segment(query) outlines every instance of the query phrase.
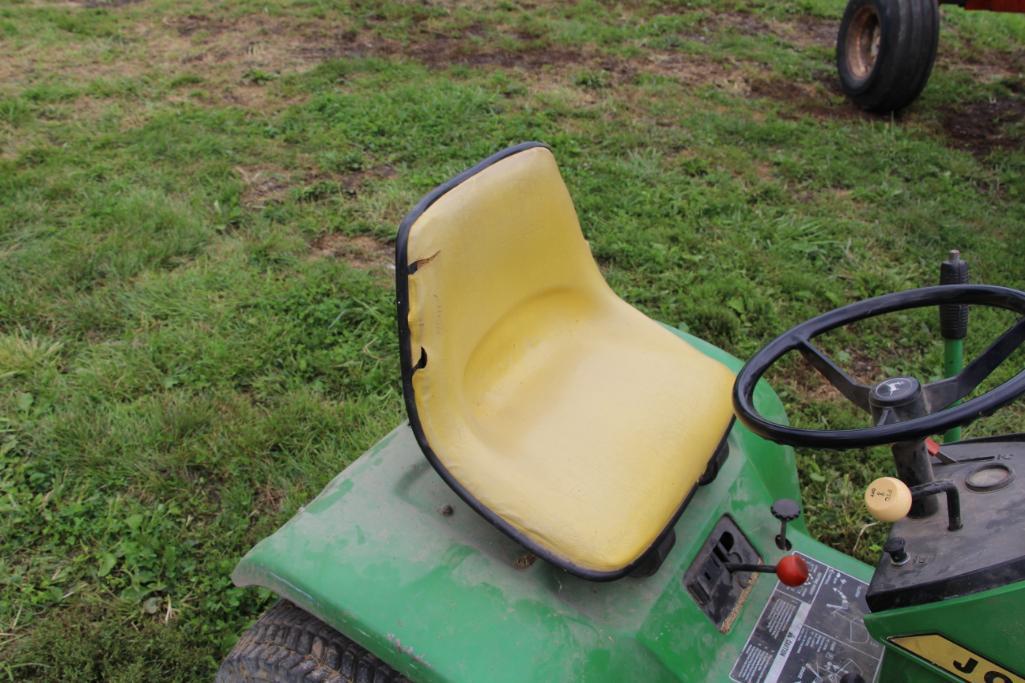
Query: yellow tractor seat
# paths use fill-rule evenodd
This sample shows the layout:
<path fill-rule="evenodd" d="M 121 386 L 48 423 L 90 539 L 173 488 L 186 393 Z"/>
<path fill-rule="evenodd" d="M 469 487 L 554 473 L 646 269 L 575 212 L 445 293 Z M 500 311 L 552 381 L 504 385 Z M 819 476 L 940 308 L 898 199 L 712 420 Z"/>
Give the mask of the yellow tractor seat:
<path fill-rule="evenodd" d="M 617 297 L 605 282 L 585 241 L 571 200 L 550 150 L 539 143 L 526 143 L 498 153 L 428 194 L 402 223 L 397 240 L 397 287 L 404 395 L 410 423 L 427 458 L 453 489 L 493 524 L 538 555 L 579 576 L 599 580 L 615 579 L 635 569 L 649 550 L 667 536 L 732 423 L 732 373 Z"/>

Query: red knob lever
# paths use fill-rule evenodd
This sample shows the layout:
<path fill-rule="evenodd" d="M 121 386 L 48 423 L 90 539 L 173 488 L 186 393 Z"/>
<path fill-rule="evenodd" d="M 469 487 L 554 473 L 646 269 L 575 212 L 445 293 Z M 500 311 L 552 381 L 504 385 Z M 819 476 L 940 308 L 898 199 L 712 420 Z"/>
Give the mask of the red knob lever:
<path fill-rule="evenodd" d="M 798 555 L 789 555 L 782 558 L 775 566 L 743 563 L 726 563 L 725 568 L 731 572 L 742 571 L 775 573 L 780 581 L 785 585 L 794 587 L 802 585 L 807 579 L 809 575 L 809 570 L 806 561 Z"/>
<path fill-rule="evenodd" d="M 789 555 L 780 559 L 775 568 L 775 572 L 779 580 L 785 585 L 794 587 L 802 585 L 807 579 L 809 575 L 809 570 L 806 561 L 798 555 Z"/>

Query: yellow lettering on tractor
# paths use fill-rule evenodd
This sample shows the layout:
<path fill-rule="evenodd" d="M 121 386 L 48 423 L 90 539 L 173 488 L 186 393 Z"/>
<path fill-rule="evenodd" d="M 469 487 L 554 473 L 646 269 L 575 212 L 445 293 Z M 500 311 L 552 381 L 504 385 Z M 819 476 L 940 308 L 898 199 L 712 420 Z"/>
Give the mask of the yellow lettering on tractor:
<path fill-rule="evenodd" d="M 890 642 L 907 651 L 914 654 L 957 677 L 969 683 L 1025 683 L 1025 678 L 1012 672 L 981 656 L 937 634 L 926 634 L 922 635 L 891 637 Z"/>

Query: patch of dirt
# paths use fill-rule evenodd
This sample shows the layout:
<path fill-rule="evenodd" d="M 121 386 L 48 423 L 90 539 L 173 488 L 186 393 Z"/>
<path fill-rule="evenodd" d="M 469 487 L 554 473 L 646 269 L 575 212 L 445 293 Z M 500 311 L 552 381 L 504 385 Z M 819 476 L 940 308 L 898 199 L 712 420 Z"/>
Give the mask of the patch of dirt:
<path fill-rule="evenodd" d="M 820 46 L 831 48 L 836 45 L 837 36 L 840 21 L 805 15 L 796 17 L 793 24 L 784 24 L 777 22 L 771 22 L 775 32 L 782 37 L 791 39 L 798 45 L 802 47 Z"/>
<path fill-rule="evenodd" d="M 634 81 L 640 72 L 663 75 L 686 85 L 708 85 L 736 95 L 762 97 L 785 103 L 783 116 L 812 116 L 823 119 L 858 119 L 866 116 L 841 97 L 831 69 L 825 69 L 817 82 L 793 82 L 774 76 L 770 66 L 712 55 L 686 54 L 676 50 L 648 51 L 631 58 L 611 58 L 590 48 L 546 45 L 542 35 L 514 26 L 489 27 L 478 23 L 444 33 L 416 24 L 402 41 L 380 37 L 369 30 L 357 30 L 347 18 L 311 19 L 257 13 L 226 19 L 213 14 L 192 13 L 126 25 L 116 46 L 70 41 L 67 49 L 50 51 L 0 49 L 0 80 L 10 84 L 26 83 L 54 73 L 87 81 L 99 78 L 133 78 L 155 72 L 165 74 L 202 74 L 202 82 L 174 93 L 170 97 L 214 106 L 233 105 L 250 110 L 272 113 L 299 101 L 304 95 L 286 95 L 272 84 L 281 75 L 306 71 L 331 58 L 377 57 L 415 60 L 435 70 L 455 65 L 518 69 L 533 91 L 555 88 L 566 97 L 579 97 L 584 105 L 600 97 L 600 89 Z M 691 37 L 710 38 L 723 31 L 775 36 L 800 48 L 834 43 L 836 21 L 801 15 L 787 21 L 764 19 L 752 13 L 726 11 L 705 16 Z M 980 104 L 963 111 L 951 112 L 945 125 L 949 135 L 961 145 L 983 152 L 1015 143 L 1001 133 L 1006 123 L 1021 110 L 1017 103 Z M 1025 86 L 1019 62 L 987 60 L 950 67 L 968 69 L 982 78 Z M 247 201 L 256 206 L 276 199 L 287 183 L 267 175 L 247 180 Z M 584 70 L 601 71 L 607 82 L 593 88 L 574 86 L 574 77 Z M 68 11 L 78 11 L 85 6 L 122 7 L 137 0 L 78 0 Z M 370 174 L 357 174 L 339 181 L 349 190 L 359 186 Z M 258 173 L 268 169 L 243 169 L 239 174 Z"/>
<path fill-rule="evenodd" d="M 397 173 L 394 167 L 387 165 L 381 165 L 367 169 L 350 173 L 343 178 L 342 183 L 344 188 L 354 194 L 358 190 L 368 181 L 386 179 L 395 177 Z"/>
<path fill-rule="evenodd" d="M 748 13 L 723 11 L 718 11 L 703 17 L 694 25 L 693 29 L 680 33 L 680 37 L 686 39 L 704 43 L 721 33 L 729 31 L 744 34 L 751 33 L 763 35 L 772 33 L 767 22 L 759 17 Z M 685 12 L 693 11 L 688 8 Z"/>
<path fill-rule="evenodd" d="M 365 270 L 394 269 L 394 246 L 367 235 L 352 236 L 339 233 L 327 233 L 317 238 L 311 245 L 311 255 L 315 258 L 341 258 L 351 266 Z"/>
<path fill-rule="evenodd" d="M 220 34 L 230 29 L 231 25 L 227 22 L 219 19 L 214 19 L 206 15 L 198 14 L 190 14 L 185 16 L 172 19 L 166 22 L 169 25 L 175 29 L 180 36 L 189 37 L 199 32 L 204 32 L 214 34 Z"/>
<path fill-rule="evenodd" d="M 998 149 L 1020 148 L 1025 142 L 1019 134 L 1009 134 L 1007 127 L 1022 122 L 1025 118 L 1025 100 L 1017 97 L 1003 97 L 988 101 L 972 103 L 961 107 L 945 110 L 942 122 L 943 127 L 947 135 L 956 146 L 970 151 L 977 156 L 983 157 Z"/>
<path fill-rule="evenodd" d="M 379 56 L 396 57 L 417 60 L 429 68 L 442 69 L 457 65 L 474 67 L 487 66 L 497 66 L 507 68 L 537 69 L 568 64 L 581 64 L 588 61 L 580 50 L 569 48 L 538 45 L 533 39 L 521 38 L 522 49 L 505 50 L 493 45 L 482 45 L 475 41 L 468 41 L 464 35 L 451 35 L 436 33 L 410 34 L 410 42 L 406 44 L 371 36 L 358 37 L 352 34 L 352 42 L 326 49 L 322 45 L 316 54 L 319 58 Z"/>
<path fill-rule="evenodd" d="M 730 29 L 740 34 L 753 35 L 763 35 L 767 33 L 771 33 L 770 24 L 765 20 L 753 14 L 741 12 L 722 12 L 715 15 L 721 28 Z"/>
<path fill-rule="evenodd" d="M 863 352 L 857 349 L 846 349 L 852 358 L 843 366 L 853 378 L 863 383 L 871 385 L 879 381 L 880 373 L 880 365 L 878 361 L 874 360 Z"/>
<path fill-rule="evenodd" d="M 669 52 L 651 54 L 647 60 L 638 64 L 642 70 L 656 73 L 674 78 L 684 84 L 699 85 L 716 85 L 735 93 L 746 94 L 750 93 L 750 86 L 736 65 L 726 64 L 694 55 Z"/>
<path fill-rule="evenodd" d="M 561 80 L 579 69 L 600 69 L 608 73 L 613 83 L 630 82 L 639 71 L 659 73 L 690 83 L 713 83 L 741 91 L 729 68 L 710 59 L 670 52 L 652 53 L 645 58 L 631 60 L 615 59 L 574 47 L 555 47 L 541 43 L 535 33 L 510 28 L 508 35 L 515 38 L 516 49 L 503 49 L 492 41 L 474 40 L 485 34 L 486 26 L 472 25 L 458 36 L 427 30 L 412 31 L 404 42 L 322 23 L 255 16 L 245 17 L 232 24 L 202 15 L 189 15 L 170 22 L 178 38 L 187 38 L 192 45 L 183 61 L 204 70 L 233 64 L 237 82 L 227 88 L 223 97 L 230 102 L 258 106 L 253 100 L 267 89 L 261 86 L 246 87 L 238 84 L 246 69 L 259 69 L 274 73 L 306 70 L 326 60 L 341 58 L 379 57 L 415 60 L 432 69 L 445 69 L 453 66 L 496 67 L 522 70 L 531 74 L 546 73 Z"/>
<path fill-rule="evenodd" d="M 987 83 L 1003 80 L 1020 80 L 1025 72 L 1025 54 L 1019 50 L 1006 51 L 993 49 L 976 42 L 957 27 L 945 23 L 943 30 L 946 35 L 948 31 L 951 35 L 942 39 L 947 48 L 938 51 L 936 64 L 938 68 L 948 68 L 952 70 L 970 72 L 974 81 Z M 952 48 L 950 38 L 955 38 Z"/>
<path fill-rule="evenodd" d="M 140 3 L 143 0 L 30 0 L 30 4 L 36 7 L 56 8 L 61 7 L 72 9 L 82 8 L 91 9 L 112 9 Z"/>
<path fill-rule="evenodd" d="M 241 199 L 243 205 L 250 208 L 260 209 L 270 203 L 284 200 L 291 185 L 289 172 L 283 170 L 257 166 L 239 166 L 234 168 L 245 184 Z"/>
<path fill-rule="evenodd" d="M 822 120 L 874 120 L 874 116 L 859 109 L 847 100 L 843 94 L 835 77 L 831 74 L 823 74 L 818 76 L 814 82 L 801 82 L 780 78 L 761 79 L 752 83 L 751 94 L 787 104 L 793 111 L 780 111 L 780 117 L 787 119 L 796 119 L 807 115 Z"/>
<path fill-rule="evenodd" d="M 801 15 L 788 22 L 763 18 L 751 13 L 722 11 L 705 17 L 695 29 L 682 35 L 682 37 L 705 43 L 709 38 L 721 33 L 728 32 L 744 35 L 769 35 L 802 48 L 817 46 L 829 47 L 835 44 L 839 22 L 812 16 Z"/>
<path fill-rule="evenodd" d="M 331 58 L 378 57 L 415 60 L 435 70 L 455 66 L 517 68 L 530 80 L 566 83 L 582 70 L 601 70 L 608 76 L 608 86 L 633 81 L 639 72 L 656 73 L 690 84 L 709 84 L 740 95 L 748 95 L 751 87 L 737 63 L 673 51 L 653 51 L 631 59 L 611 58 L 588 48 L 547 45 L 540 34 L 514 26 L 491 27 L 473 23 L 459 31 L 440 32 L 416 25 L 402 41 L 381 37 L 368 30 L 356 30 L 348 19 L 334 20 L 301 18 L 254 13 L 233 19 L 197 12 L 126 26 L 117 49 L 71 42 L 67 49 L 43 55 L 36 51 L 6 52 L 0 45 L 0 79 L 23 83 L 54 72 L 83 79 L 135 77 L 155 71 L 167 74 L 202 74 L 203 80 L 186 99 L 216 106 L 228 104 L 258 111 L 272 112 L 294 103 L 270 84 L 280 75 L 306 71 Z M 719 30 L 780 34 L 795 42 L 803 32 L 801 19 L 792 25 L 764 20 L 751 13 L 729 12 L 713 15 L 702 25 L 705 36 Z M 89 3 L 118 7 L 136 0 L 79 0 L 79 7 Z M 498 32 L 506 42 L 495 39 Z"/>
<path fill-rule="evenodd" d="M 270 204 L 284 201 L 293 189 L 299 192 L 302 201 L 315 201 L 329 195 L 341 192 L 351 197 L 355 197 L 368 181 L 391 178 L 396 175 L 396 171 L 391 165 L 382 165 L 341 175 L 314 170 L 295 172 L 280 168 L 263 165 L 236 166 L 234 170 L 245 184 L 240 201 L 245 207 L 258 210 Z"/>
<path fill-rule="evenodd" d="M 142 0 L 85 0 L 78 3 L 87 8 L 118 8 L 139 3 Z"/>
<path fill-rule="evenodd" d="M 751 95 L 782 101 L 787 101 L 791 102 L 812 96 L 813 87 L 805 83 L 797 83 L 791 80 L 775 79 L 759 79 L 751 83 Z"/>
<path fill-rule="evenodd" d="M 771 164 L 759 161 L 754 164 L 755 175 L 762 181 L 772 181 L 775 177 L 774 169 Z"/>
<path fill-rule="evenodd" d="M 980 61 L 976 59 L 963 60 L 951 55 L 946 55 L 939 51 L 935 68 L 944 70 L 967 72 L 973 82 L 986 84 L 991 83 L 1002 82 L 1011 89 L 1020 88 L 1025 77 L 1025 66 L 1021 62 L 1003 55 L 996 57 L 991 61 Z"/>
<path fill-rule="evenodd" d="M 191 61 L 205 62 L 209 51 L 219 61 L 242 58 L 251 61 L 271 61 L 259 59 L 262 54 L 279 58 L 266 65 L 273 70 L 302 70 L 329 59 L 361 57 L 396 57 L 416 60 L 431 68 L 447 68 L 454 65 L 518 67 L 534 69 L 547 65 L 582 61 L 580 52 L 572 49 L 547 47 L 536 43 L 537 36 L 528 32 L 513 31 L 523 49 L 505 50 L 472 38 L 485 36 L 487 26 L 473 23 L 456 36 L 429 30 L 413 30 L 405 42 L 379 37 L 370 32 L 359 32 L 326 22 L 257 16 L 244 17 L 233 23 L 203 15 L 191 14 L 168 22 L 180 37 L 192 38 L 210 49 L 193 55 Z"/>
<path fill-rule="evenodd" d="M 56 8 L 79 9 L 77 8 L 96 9 L 114 9 L 140 3 L 143 0 L 30 0 L 30 4 L 35 7 Z"/>
<path fill-rule="evenodd" d="M 265 514 L 269 512 L 280 512 L 285 496 L 285 491 L 268 483 L 260 487 L 256 497 L 257 507 L 256 514 Z"/>

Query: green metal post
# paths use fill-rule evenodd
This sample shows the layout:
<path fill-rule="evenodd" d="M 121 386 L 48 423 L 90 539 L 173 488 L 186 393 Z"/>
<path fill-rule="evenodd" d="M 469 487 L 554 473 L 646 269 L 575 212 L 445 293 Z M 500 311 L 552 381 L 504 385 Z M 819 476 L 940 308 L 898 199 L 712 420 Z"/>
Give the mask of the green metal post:
<path fill-rule="evenodd" d="M 944 376 L 949 377 L 954 376 L 962 370 L 963 366 L 963 339 L 944 339 Z M 961 437 L 961 427 L 954 427 L 945 432 L 943 439 L 944 443 L 949 443 L 959 441 Z"/>

